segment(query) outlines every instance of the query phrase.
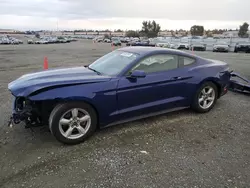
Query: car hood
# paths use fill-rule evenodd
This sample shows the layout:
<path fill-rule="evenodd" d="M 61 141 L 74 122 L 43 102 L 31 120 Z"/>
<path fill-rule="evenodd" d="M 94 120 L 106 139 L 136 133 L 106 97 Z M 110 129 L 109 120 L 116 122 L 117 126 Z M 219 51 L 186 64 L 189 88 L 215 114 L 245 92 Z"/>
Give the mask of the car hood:
<path fill-rule="evenodd" d="M 109 76 L 103 75 L 99 75 L 95 72 L 84 67 L 76 67 L 72 68 L 67 68 L 55 69 L 37 72 L 35 73 L 26 74 L 17 79 L 10 83 L 9 82 L 8 88 L 14 96 L 27 96 L 36 91 L 42 89 L 50 87 L 60 86 L 64 86 L 78 84 L 94 83 L 99 82 L 104 82 L 109 80 L 112 78 Z"/>

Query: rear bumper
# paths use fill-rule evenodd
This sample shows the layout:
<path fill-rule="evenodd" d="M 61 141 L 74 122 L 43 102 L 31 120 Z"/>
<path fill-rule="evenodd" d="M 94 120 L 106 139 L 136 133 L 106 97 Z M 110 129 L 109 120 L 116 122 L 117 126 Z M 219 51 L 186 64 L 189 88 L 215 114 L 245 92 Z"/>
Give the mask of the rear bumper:
<path fill-rule="evenodd" d="M 181 50 L 189 50 L 189 47 L 184 46 L 180 46 L 176 49 Z"/>
<path fill-rule="evenodd" d="M 228 52 L 230 50 L 226 49 L 213 49 L 214 52 Z"/>
<path fill-rule="evenodd" d="M 190 50 L 197 51 L 206 51 L 206 48 L 205 47 L 201 47 L 195 46 L 190 48 L 192 49 Z"/>

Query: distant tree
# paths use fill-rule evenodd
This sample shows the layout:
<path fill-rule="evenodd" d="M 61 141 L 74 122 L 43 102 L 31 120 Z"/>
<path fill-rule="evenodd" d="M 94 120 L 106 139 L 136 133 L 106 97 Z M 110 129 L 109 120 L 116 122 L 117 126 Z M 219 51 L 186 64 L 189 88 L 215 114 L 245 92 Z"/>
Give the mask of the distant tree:
<path fill-rule="evenodd" d="M 203 36 L 204 32 L 204 27 L 199 25 L 195 25 L 191 27 L 190 31 L 192 36 Z"/>
<path fill-rule="evenodd" d="M 245 22 L 244 24 L 243 22 L 243 26 L 242 24 L 239 29 L 238 36 L 242 38 L 248 38 L 249 36 L 247 32 L 248 32 L 248 30 L 249 24 Z"/>
<path fill-rule="evenodd" d="M 213 32 L 211 33 L 216 34 L 222 34 L 223 32 L 221 30 L 215 29 L 211 31 Z"/>
<path fill-rule="evenodd" d="M 108 29 L 104 29 L 106 30 L 99 30 L 99 32 L 112 32 Z"/>
<path fill-rule="evenodd" d="M 140 36 L 139 32 L 132 30 L 128 30 L 125 34 L 126 37 L 139 37 Z"/>
<path fill-rule="evenodd" d="M 113 32 L 124 32 L 120 29 L 118 29 Z"/>
<path fill-rule="evenodd" d="M 37 32 L 35 35 L 36 38 L 40 38 L 40 34 Z"/>
<path fill-rule="evenodd" d="M 98 30 L 95 31 L 97 36 L 98 34 L 99 36 L 99 31 Z"/>
<path fill-rule="evenodd" d="M 145 36 L 149 38 L 157 37 L 159 32 L 160 32 L 161 27 L 159 26 L 161 25 L 157 24 L 153 19 L 152 23 L 151 21 L 143 21 L 142 24 L 142 28 L 141 32 L 140 32 L 142 36 Z"/>
<path fill-rule="evenodd" d="M 205 32 L 207 37 L 213 37 L 213 32 L 209 30 L 208 30 Z"/>

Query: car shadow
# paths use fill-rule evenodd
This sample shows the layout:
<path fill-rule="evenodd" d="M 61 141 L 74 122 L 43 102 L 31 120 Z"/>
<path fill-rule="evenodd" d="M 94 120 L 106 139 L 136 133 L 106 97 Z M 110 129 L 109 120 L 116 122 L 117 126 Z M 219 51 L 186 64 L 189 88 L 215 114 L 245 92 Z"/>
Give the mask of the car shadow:
<path fill-rule="evenodd" d="M 142 119 L 119 124 L 112 126 L 97 129 L 94 135 L 89 138 L 90 140 L 94 139 L 99 136 L 104 136 L 111 133 L 118 132 L 119 130 L 134 127 L 132 128 L 144 126 L 145 127 L 148 125 L 152 124 L 157 121 L 162 120 L 162 118 L 169 118 L 169 119 L 180 116 L 188 114 L 194 114 L 193 110 L 187 109 L 183 109 L 185 110 L 176 111 L 154 116 L 155 117 L 142 118 Z M 44 145 L 52 144 L 53 145 L 58 145 L 62 144 L 56 141 L 56 140 L 51 133 L 48 126 L 42 126 L 30 128 L 25 128 L 22 126 L 16 128 L 14 127 L 12 131 L 14 135 L 12 136 L 16 138 L 18 137 L 19 142 L 31 142 L 32 139 L 33 144 Z M 22 135 L 26 135 L 23 138 Z"/>
<path fill-rule="evenodd" d="M 189 108 L 185 109 L 172 112 L 165 113 L 163 114 L 132 121 L 111 126 L 102 128 L 98 128 L 94 134 L 94 135 L 87 139 L 84 143 L 89 141 L 93 144 L 94 143 L 98 144 L 98 142 L 102 142 L 104 137 L 111 136 L 111 137 L 119 132 L 123 130 L 128 131 L 132 129 L 142 128 L 142 127 L 146 128 L 152 125 L 153 124 L 157 124 L 163 120 L 166 119 L 172 121 L 178 119 L 178 117 L 197 115 L 200 115 L 195 112 Z M 40 145 L 44 145 L 44 147 L 62 146 L 62 145 L 67 147 L 69 145 L 62 144 L 58 142 L 50 132 L 49 127 L 47 126 L 39 126 L 41 127 L 36 127 L 29 130 L 30 129 L 24 129 L 18 128 L 20 129 L 16 132 L 14 136 L 20 135 L 18 137 L 24 133 L 26 134 L 25 138 L 18 138 L 23 141 L 21 142 L 27 142 L 25 141 L 29 134 L 32 139 L 32 143 Z M 217 104 L 214 109 L 215 110 L 221 106 L 220 102 L 218 100 Z"/>
<path fill-rule="evenodd" d="M 240 94 L 246 96 L 250 96 L 250 92 L 245 92 L 231 89 L 229 91 L 235 94 Z"/>

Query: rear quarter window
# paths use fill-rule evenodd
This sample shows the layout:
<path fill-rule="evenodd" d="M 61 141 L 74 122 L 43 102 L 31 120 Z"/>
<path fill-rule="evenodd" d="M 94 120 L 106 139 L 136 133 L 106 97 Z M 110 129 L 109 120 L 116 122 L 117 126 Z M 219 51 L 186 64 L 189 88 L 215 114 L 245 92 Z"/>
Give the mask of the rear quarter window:
<path fill-rule="evenodd" d="M 195 63 L 195 59 L 183 56 L 179 56 L 179 67 L 187 66 L 192 64 Z"/>

